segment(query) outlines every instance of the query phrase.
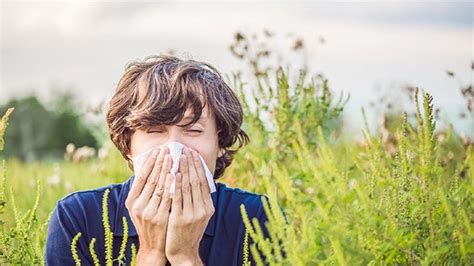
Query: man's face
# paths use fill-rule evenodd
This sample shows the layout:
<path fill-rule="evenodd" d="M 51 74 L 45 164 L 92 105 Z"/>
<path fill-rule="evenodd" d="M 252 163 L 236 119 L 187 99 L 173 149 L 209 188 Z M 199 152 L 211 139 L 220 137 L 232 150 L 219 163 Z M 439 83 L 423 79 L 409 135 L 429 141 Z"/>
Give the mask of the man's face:
<path fill-rule="evenodd" d="M 147 130 L 136 130 L 131 136 L 131 154 L 129 154 L 129 159 L 154 147 L 174 141 L 179 142 L 196 151 L 202 156 L 211 173 L 215 173 L 216 161 L 217 157 L 221 155 L 218 143 L 218 138 L 215 118 L 211 111 L 210 113 L 207 106 L 202 111 L 200 119 L 194 124 L 184 127 L 180 127 L 177 125 L 183 125 L 192 120 L 192 109 L 188 107 L 182 120 L 175 125 L 160 125 L 152 127 Z"/>

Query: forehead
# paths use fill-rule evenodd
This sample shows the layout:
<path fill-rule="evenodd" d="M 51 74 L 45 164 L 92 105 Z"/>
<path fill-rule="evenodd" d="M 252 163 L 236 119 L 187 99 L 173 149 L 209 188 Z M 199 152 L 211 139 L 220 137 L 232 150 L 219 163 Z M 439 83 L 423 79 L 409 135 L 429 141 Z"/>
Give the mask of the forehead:
<path fill-rule="evenodd" d="M 208 106 L 206 105 L 202 110 L 201 115 L 199 119 L 200 120 L 206 121 L 207 120 L 212 119 L 212 112 L 209 112 Z M 190 107 L 188 107 L 184 115 L 183 120 L 192 120 L 192 119 L 194 115 L 193 109 Z"/>

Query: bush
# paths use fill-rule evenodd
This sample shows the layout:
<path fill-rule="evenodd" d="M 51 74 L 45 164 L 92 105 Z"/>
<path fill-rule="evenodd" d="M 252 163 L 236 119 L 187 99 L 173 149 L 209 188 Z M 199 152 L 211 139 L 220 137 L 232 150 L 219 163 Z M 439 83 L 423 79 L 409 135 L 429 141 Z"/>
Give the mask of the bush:
<path fill-rule="evenodd" d="M 268 261 L 256 264 L 281 265 L 353 264 L 466 264 L 474 260 L 474 238 L 472 218 L 473 208 L 474 156 L 472 143 L 463 147 L 457 161 L 449 160 L 453 168 L 443 165 L 454 146 L 446 146 L 445 143 L 460 142 L 460 138 L 451 132 L 441 143 L 436 137 L 432 98 L 428 93 L 423 93 L 423 105 L 418 105 L 418 89 L 416 93 L 417 117 L 416 125 L 408 124 L 406 113 L 397 129 L 394 140 L 395 153 L 388 149 L 383 137 L 370 134 L 368 128 L 364 131 L 365 141 L 360 145 L 330 142 L 321 129 L 303 128 L 297 119 L 293 120 L 293 127 L 296 132 L 289 141 L 289 154 L 294 154 L 294 159 L 280 161 L 276 159 L 264 160 L 259 156 L 252 156 L 244 152 L 242 156 L 250 160 L 249 164 L 258 166 L 261 171 L 252 174 L 263 177 L 259 179 L 252 179 L 254 190 L 271 194 L 271 198 L 282 202 L 290 222 L 288 226 L 283 223 L 283 217 L 275 202 L 271 209 L 265 208 L 269 221 L 266 226 L 272 231 L 270 239 L 264 239 L 259 229 L 258 221 L 246 222 L 250 237 L 256 242 L 249 247 L 253 255 L 258 257 L 260 251 Z M 318 145 L 314 150 L 303 135 L 309 131 L 318 132 Z M 247 165 L 234 170 L 250 176 Z M 247 183 L 246 179 L 237 181 L 237 185 Z M 287 257 L 282 259 L 281 252 L 286 252 Z M 245 208 L 241 215 L 246 216 Z"/>
<path fill-rule="evenodd" d="M 411 121 L 405 113 L 391 113 L 390 126 L 379 128 L 379 132 L 370 132 L 366 121 L 363 141 L 341 138 L 337 131 L 343 130 L 340 118 L 346 99 L 341 96 L 335 101 L 325 78 L 321 74 L 307 82 L 307 72 L 303 69 L 295 83 L 290 81 L 289 72 L 282 68 L 261 70 L 257 61 L 250 59 L 256 81 L 255 90 L 246 94 L 240 75 L 233 75 L 234 83 L 244 105 L 244 127 L 251 139 L 251 143 L 235 155 L 234 163 L 226 170 L 222 182 L 269 196 L 270 202 L 263 199 L 270 238 L 264 238 L 257 220 L 250 221 L 243 205 L 240 210 L 246 227 L 244 261 L 247 266 L 250 252 L 255 258 L 258 265 L 383 264 L 468 264 L 474 260 L 473 200 L 474 180 L 474 144 L 450 128 L 445 131 L 437 131 L 433 111 L 433 98 L 427 93 L 415 92 L 416 117 Z M 42 180 L 47 180 L 53 165 L 30 164 L 9 160 L 9 164 L 3 163 L 3 181 L 0 188 L 0 209 L 3 221 L 0 236 L 0 257 L 2 263 L 42 263 L 47 218 L 57 200 L 68 191 L 61 187 L 50 186 L 47 193 L 43 193 Z M 118 181 L 129 174 L 125 167 L 118 167 L 121 163 L 120 155 L 116 152 L 104 160 L 79 163 L 62 162 L 56 167 L 62 171 L 60 177 L 73 185 L 72 190 L 96 187 Z M 6 184 L 6 166 L 14 173 L 8 197 L 4 191 Z M 30 178 L 32 172 L 38 177 L 37 194 L 27 193 L 31 189 Z M 10 110 L 0 123 L 0 148 L 7 121 Z M 106 263 L 123 260 L 122 255 L 108 253 Z M 104 193 L 103 218 L 107 222 L 107 197 Z M 72 253 L 82 232 L 78 232 L 71 245 Z M 22 195 L 21 207 L 16 206 L 14 195 Z M 239 42 L 249 39 L 242 35 L 235 35 Z M 111 236 L 105 221 L 106 238 Z M 95 241 L 91 241 L 89 250 L 94 251 Z M 288 225 L 279 207 L 285 210 Z M 83 178 L 83 172 L 90 173 L 90 178 Z"/>

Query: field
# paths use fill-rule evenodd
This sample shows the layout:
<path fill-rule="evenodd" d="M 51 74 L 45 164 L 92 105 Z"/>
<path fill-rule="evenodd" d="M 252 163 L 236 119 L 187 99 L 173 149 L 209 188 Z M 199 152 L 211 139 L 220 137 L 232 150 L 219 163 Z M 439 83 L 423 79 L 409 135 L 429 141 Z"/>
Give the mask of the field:
<path fill-rule="evenodd" d="M 239 90 L 245 111 L 244 128 L 251 138 L 251 143 L 240 151 L 220 182 L 236 187 L 268 195 L 272 200 L 268 211 L 271 239 L 262 239 L 254 223 L 247 220 L 248 237 L 254 241 L 247 251 L 257 255 L 258 248 L 269 260 L 258 264 L 282 265 L 357 264 L 471 264 L 474 260 L 473 196 L 474 184 L 474 143 L 451 129 L 443 131 L 436 130 L 434 111 L 435 100 L 427 93 L 417 89 L 414 93 L 416 114 L 394 113 L 387 115 L 387 126 L 370 131 L 367 124 L 362 140 L 342 138 L 339 133 L 344 128 L 339 119 L 344 110 L 344 100 L 335 101 L 325 79 L 321 77 L 310 82 L 301 79 L 295 83 L 290 82 L 286 72 L 280 68 L 276 72 L 276 86 L 266 86 L 263 79 L 251 97 L 245 96 L 237 77 L 234 87 Z M 53 163 L 26 163 L 13 159 L 6 160 L 2 167 L 3 179 L 0 192 L 2 230 L 0 234 L 0 260 L 5 264 L 42 264 L 47 220 L 57 200 L 72 192 L 124 181 L 132 174 L 118 152 L 105 143 L 109 148 L 105 155 L 80 162 L 64 161 Z M 16 123 L 5 116 L 0 127 L 0 138 L 8 128 L 7 123 Z M 289 223 L 285 225 L 282 215 L 277 211 L 276 202 L 285 210 Z M 283 258 L 281 248 L 288 255 Z"/>

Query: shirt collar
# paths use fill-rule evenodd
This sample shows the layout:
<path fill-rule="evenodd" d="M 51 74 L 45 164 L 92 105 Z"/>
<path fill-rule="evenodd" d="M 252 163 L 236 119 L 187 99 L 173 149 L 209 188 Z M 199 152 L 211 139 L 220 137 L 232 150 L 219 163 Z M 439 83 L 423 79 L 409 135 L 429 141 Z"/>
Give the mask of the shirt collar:
<path fill-rule="evenodd" d="M 136 236 L 137 232 L 135 227 L 132 222 L 128 210 L 125 205 L 125 201 L 127 197 L 129 192 L 135 176 L 133 175 L 125 182 L 124 182 L 118 198 L 118 204 L 116 208 L 116 214 L 114 219 L 114 223 L 113 234 L 116 236 L 123 236 L 123 224 L 122 217 L 126 217 L 128 224 L 128 236 Z M 217 211 L 217 195 L 219 190 L 217 184 L 214 180 L 217 189 L 215 193 L 211 193 L 211 196 L 215 210 L 214 214 L 212 215 L 206 228 L 204 234 L 210 236 L 214 236 L 215 226 L 215 218 Z"/>

